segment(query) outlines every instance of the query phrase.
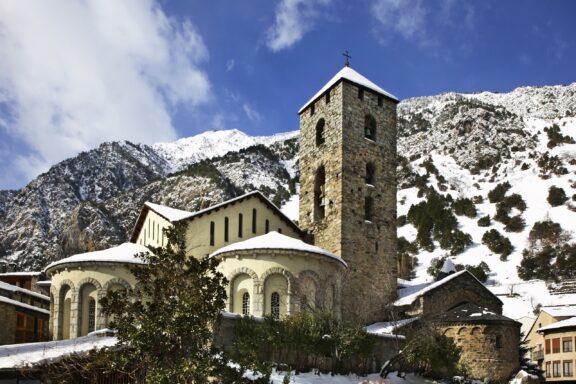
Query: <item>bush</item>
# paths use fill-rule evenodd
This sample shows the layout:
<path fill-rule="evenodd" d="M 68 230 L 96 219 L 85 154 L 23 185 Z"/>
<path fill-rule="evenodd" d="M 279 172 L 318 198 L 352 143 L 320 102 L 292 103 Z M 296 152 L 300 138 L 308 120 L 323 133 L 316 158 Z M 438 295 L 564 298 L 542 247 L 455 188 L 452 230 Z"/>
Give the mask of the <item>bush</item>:
<path fill-rule="evenodd" d="M 535 222 L 531 230 L 528 237 L 531 247 L 538 246 L 553 246 L 558 245 L 563 236 L 563 230 L 560 224 L 549 220 L 539 222 Z"/>
<path fill-rule="evenodd" d="M 406 225 L 407 221 L 407 219 L 406 215 L 402 215 L 397 217 L 397 225 L 398 227 L 402 227 L 402 226 Z"/>
<path fill-rule="evenodd" d="M 476 217 L 477 213 L 476 207 L 474 203 L 471 199 L 467 198 L 458 198 L 452 203 L 452 207 L 456 215 L 464 215 L 468 217 L 472 218 Z"/>
<path fill-rule="evenodd" d="M 484 244 L 493 252 L 501 255 L 501 260 L 506 261 L 508 254 L 509 256 L 514 249 L 509 239 L 501 235 L 495 228 L 484 233 L 482 239 L 482 243 Z"/>
<path fill-rule="evenodd" d="M 503 200 L 504 197 L 506 193 L 511 187 L 511 186 L 509 182 L 505 182 L 499 184 L 492 190 L 488 193 L 488 198 L 491 203 L 497 203 Z"/>
<path fill-rule="evenodd" d="M 505 228 L 504 228 L 506 232 L 521 232 L 525 227 L 525 220 L 519 215 L 511 217 L 510 217 L 505 224 Z"/>
<path fill-rule="evenodd" d="M 560 127 L 556 124 L 551 125 L 553 126 L 544 129 L 549 139 L 548 144 L 547 143 L 548 148 L 553 148 L 559 145 L 566 143 L 570 144 L 574 144 L 576 142 L 570 136 L 566 136 L 561 134 Z"/>
<path fill-rule="evenodd" d="M 525 211 L 527 207 L 525 202 L 520 195 L 515 193 L 515 194 L 510 195 L 503 198 L 499 204 L 503 208 L 508 210 L 508 212 L 513 208 L 515 208 L 521 211 Z"/>
<path fill-rule="evenodd" d="M 554 186 L 549 187 L 549 192 L 547 200 L 551 206 L 559 206 L 564 204 L 568 199 L 565 192 L 562 188 Z"/>
<path fill-rule="evenodd" d="M 523 250 L 523 258 L 520 264 L 517 268 L 519 277 L 524 280 L 537 279 L 558 281 L 561 279 L 576 277 L 576 244 L 562 244 L 564 245 L 554 247 L 550 246 L 546 246 L 541 250 L 534 252 L 527 250 Z"/>
<path fill-rule="evenodd" d="M 491 222 L 491 220 L 490 215 L 486 215 L 479 219 L 478 222 L 477 221 L 479 227 L 486 227 L 490 226 Z"/>
<path fill-rule="evenodd" d="M 488 265 L 484 262 L 482 262 L 476 266 L 465 265 L 464 268 L 474 275 L 478 280 L 482 282 L 486 282 L 488 278 L 488 274 L 491 270 Z"/>

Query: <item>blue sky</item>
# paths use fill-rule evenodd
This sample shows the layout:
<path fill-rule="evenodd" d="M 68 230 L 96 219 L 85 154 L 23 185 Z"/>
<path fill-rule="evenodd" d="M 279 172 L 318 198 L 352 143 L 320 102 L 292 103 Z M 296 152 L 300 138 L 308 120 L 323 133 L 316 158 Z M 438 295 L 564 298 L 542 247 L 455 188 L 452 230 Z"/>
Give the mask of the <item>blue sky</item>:
<path fill-rule="evenodd" d="M 25 0 L 0 2 L 0 189 L 20 188 L 51 165 L 106 141 L 123 139 L 149 144 L 192 135 L 211 129 L 239 129 L 255 136 L 298 129 L 297 109 L 343 66 L 342 51 L 350 50 L 352 67 L 401 99 L 444 92 L 509 91 L 519 86 L 565 84 L 576 81 L 575 0 L 482 0 L 246 0 L 242 1 L 66 0 L 51 2 Z"/>

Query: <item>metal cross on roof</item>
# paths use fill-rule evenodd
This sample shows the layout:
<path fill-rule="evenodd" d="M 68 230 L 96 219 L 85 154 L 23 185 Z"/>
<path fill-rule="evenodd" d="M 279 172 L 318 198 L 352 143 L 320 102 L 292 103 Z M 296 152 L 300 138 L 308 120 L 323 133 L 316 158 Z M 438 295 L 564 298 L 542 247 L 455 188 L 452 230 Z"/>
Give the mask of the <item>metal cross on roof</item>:
<path fill-rule="evenodd" d="M 349 67 L 350 65 L 350 60 L 352 57 L 349 53 L 347 49 L 343 54 L 343 55 L 346 59 L 345 64 L 346 67 Z"/>

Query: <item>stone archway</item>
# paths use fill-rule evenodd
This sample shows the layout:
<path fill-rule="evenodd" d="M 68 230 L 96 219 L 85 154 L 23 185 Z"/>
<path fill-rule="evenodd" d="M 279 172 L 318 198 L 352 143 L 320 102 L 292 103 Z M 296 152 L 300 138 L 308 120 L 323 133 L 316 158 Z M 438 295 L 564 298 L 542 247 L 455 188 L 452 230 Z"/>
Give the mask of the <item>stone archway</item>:
<path fill-rule="evenodd" d="M 242 267 L 232 271 L 228 276 L 229 285 L 227 291 L 227 299 L 226 308 L 231 312 L 242 313 L 241 293 L 247 292 L 250 297 L 250 315 L 261 316 L 262 314 L 262 288 L 260 280 L 257 275 L 252 269 L 246 267 Z"/>
<path fill-rule="evenodd" d="M 269 269 L 261 275 L 261 280 L 263 283 L 263 295 L 264 299 L 263 306 L 263 310 L 264 314 L 270 314 L 274 315 L 275 311 L 273 307 L 275 301 L 278 301 L 278 316 L 289 315 L 294 312 L 293 291 L 296 279 L 288 270 L 280 267 L 274 267 Z M 273 296 L 274 293 L 278 294 L 278 297 Z"/>
<path fill-rule="evenodd" d="M 98 326 L 97 320 L 100 316 L 101 311 L 99 299 L 101 298 L 102 287 L 99 281 L 91 277 L 88 277 L 81 280 L 78 284 L 77 318 L 76 316 L 77 325 L 76 328 L 78 337 L 83 336 L 98 329 L 97 324 Z"/>

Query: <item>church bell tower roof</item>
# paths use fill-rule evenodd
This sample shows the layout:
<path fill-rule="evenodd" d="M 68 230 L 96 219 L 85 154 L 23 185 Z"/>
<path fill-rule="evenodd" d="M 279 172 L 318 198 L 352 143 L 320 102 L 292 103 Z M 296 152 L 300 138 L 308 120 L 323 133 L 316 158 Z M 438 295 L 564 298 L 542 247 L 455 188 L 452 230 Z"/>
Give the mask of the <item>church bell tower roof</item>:
<path fill-rule="evenodd" d="M 397 97 L 386 91 L 350 67 L 349 66 L 345 66 L 330 80 L 309 100 L 308 100 L 298 112 L 300 114 L 313 102 L 328 90 L 338 83 L 341 80 L 345 80 L 364 87 L 393 100 L 397 102 L 399 101 Z"/>

